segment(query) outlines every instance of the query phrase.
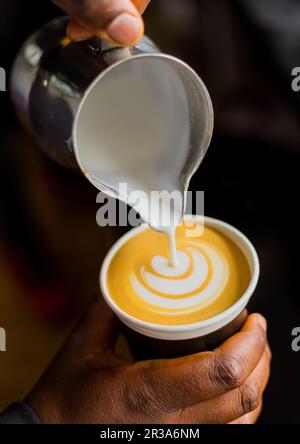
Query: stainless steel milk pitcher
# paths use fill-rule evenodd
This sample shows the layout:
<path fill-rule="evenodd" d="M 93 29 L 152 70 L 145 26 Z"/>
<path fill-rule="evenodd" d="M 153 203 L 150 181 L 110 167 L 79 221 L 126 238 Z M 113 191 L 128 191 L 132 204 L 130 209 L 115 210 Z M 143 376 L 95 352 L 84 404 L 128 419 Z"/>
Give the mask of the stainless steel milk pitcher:
<path fill-rule="evenodd" d="M 201 79 L 188 65 L 172 56 L 162 54 L 151 40 L 145 36 L 137 46 L 129 48 L 117 48 L 95 39 L 73 43 L 66 38 L 67 17 L 61 17 L 51 22 L 35 33 L 25 42 L 16 59 L 11 76 L 11 93 L 13 102 L 22 121 L 30 128 L 45 151 L 56 161 L 65 166 L 81 169 L 85 176 L 101 191 L 125 201 L 127 197 L 118 195 L 118 183 L 126 180 L 131 169 L 142 175 L 144 181 L 155 175 L 162 187 L 167 186 L 167 178 L 170 171 L 178 178 L 178 187 L 182 190 L 187 189 L 190 178 L 201 162 L 210 143 L 213 127 L 213 112 L 210 97 Z M 123 151 L 120 157 L 120 145 Z"/>

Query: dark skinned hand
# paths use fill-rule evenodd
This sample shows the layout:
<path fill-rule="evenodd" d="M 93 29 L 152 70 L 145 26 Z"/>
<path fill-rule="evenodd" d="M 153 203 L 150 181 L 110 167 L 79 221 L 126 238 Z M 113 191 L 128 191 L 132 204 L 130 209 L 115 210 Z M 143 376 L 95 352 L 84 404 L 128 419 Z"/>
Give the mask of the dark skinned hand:
<path fill-rule="evenodd" d="M 271 355 L 266 336 L 266 321 L 260 314 L 250 315 L 240 332 L 233 336 L 213 351 L 200 353 L 178 359 L 146 361 L 133 363 L 120 358 L 115 353 L 114 348 L 118 327 L 118 322 L 113 314 L 101 299 L 94 302 L 82 321 L 76 328 L 52 364 L 25 401 L 38 413 L 43 423 L 134 423 L 196 424 L 209 423 L 255 423 L 261 410 L 263 393 L 269 378 Z"/>

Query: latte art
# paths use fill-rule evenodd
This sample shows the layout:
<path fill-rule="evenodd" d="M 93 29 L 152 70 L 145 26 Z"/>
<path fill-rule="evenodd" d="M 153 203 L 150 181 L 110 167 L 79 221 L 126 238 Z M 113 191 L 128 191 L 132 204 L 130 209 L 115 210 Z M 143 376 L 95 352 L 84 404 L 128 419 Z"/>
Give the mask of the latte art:
<path fill-rule="evenodd" d="M 229 308 L 245 292 L 250 280 L 250 270 L 246 259 L 238 247 L 228 238 L 224 235 L 211 228 L 205 228 L 203 234 L 197 238 L 185 237 L 186 227 L 183 225 L 177 228 L 176 236 L 177 248 L 177 266 L 173 267 L 170 263 L 166 236 L 149 229 L 136 235 L 121 247 L 111 262 L 108 272 L 108 286 L 113 299 L 118 306 L 129 314 L 139 319 L 154 323 L 169 325 L 175 325 L 191 323 L 209 318 Z"/>
<path fill-rule="evenodd" d="M 199 307 L 203 307 L 219 296 L 224 289 L 228 279 L 228 268 L 225 260 L 218 252 L 209 246 L 203 244 L 200 248 L 195 241 L 193 245 L 191 241 L 184 249 L 178 253 L 179 266 L 175 268 L 169 266 L 169 261 L 162 257 L 154 257 L 151 263 L 151 269 L 147 270 L 144 266 L 140 271 L 139 276 L 132 276 L 132 285 L 138 296 L 146 302 L 153 305 L 153 310 L 157 313 L 167 313 L 161 309 L 166 309 L 168 314 L 173 314 L 172 310 L 176 310 L 176 314 L 183 314 L 189 312 L 196 311 Z"/>

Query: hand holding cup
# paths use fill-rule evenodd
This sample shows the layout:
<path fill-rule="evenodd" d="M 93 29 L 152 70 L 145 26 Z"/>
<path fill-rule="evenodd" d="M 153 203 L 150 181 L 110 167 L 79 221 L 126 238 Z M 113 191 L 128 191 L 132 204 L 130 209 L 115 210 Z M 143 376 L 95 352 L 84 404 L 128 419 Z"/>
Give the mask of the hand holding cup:
<path fill-rule="evenodd" d="M 241 331 L 211 352 L 204 352 L 178 359 L 132 362 L 122 359 L 114 353 L 115 339 L 118 332 L 118 324 L 115 317 L 101 299 L 97 298 L 80 324 L 76 328 L 55 360 L 25 401 L 36 411 L 43 423 L 107 423 L 111 424 L 124 423 L 136 424 L 141 423 L 153 424 L 160 423 L 170 424 L 241 423 L 255 423 L 261 409 L 263 393 L 269 378 L 271 355 L 266 336 L 266 322 L 260 314 L 254 314 L 249 316 Z"/>

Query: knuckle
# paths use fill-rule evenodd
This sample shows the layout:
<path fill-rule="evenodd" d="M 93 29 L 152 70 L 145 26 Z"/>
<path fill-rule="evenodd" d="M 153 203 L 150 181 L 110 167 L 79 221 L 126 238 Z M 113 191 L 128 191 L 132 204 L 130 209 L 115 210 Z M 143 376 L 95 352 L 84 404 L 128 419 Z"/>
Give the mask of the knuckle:
<path fill-rule="evenodd" d="M 214 362 L 212 374 L 213 384 L 218 387 L 222 389 L 229 390 L 237 387 L 241 384 L 243 376 L 243 371 L 241 363 L 236 359 L 232 357 L 223 355 L 215 355 Z"/>
<path fill-rule="evenodd" d="M 245 415 L 251 412 L 252 412 L 258 408 L 260 403 L 260 393 L 258 388 L 257 385 L 253 384 L 246 384 L 240 388 L 240 403 L 241 411 L 242 415 Z"/>

